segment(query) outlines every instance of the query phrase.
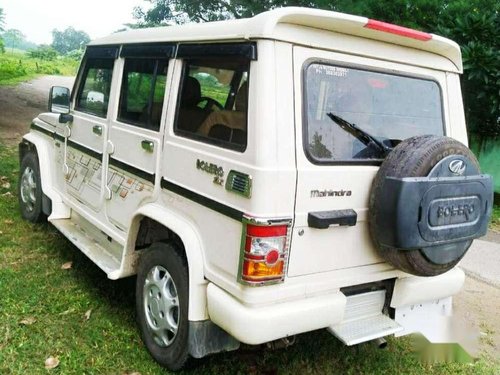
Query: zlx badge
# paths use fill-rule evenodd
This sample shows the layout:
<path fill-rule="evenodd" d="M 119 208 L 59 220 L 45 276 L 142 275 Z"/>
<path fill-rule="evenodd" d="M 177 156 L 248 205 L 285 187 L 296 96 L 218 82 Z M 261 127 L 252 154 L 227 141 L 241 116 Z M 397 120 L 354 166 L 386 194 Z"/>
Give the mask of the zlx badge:
<path fill-rule="evenodd" d="M 456 175 L 463 175 L 466 169 L 466 165 L 464 161 L 462 160 L 456 159 L 450 162 L 448 167 L 451 172 Z"/>

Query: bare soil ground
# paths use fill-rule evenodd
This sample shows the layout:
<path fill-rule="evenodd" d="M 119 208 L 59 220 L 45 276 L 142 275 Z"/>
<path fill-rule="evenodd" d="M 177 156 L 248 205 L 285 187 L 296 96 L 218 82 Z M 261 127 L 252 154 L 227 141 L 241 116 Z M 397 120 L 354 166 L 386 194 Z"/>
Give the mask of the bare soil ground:
<path fill-rule="evenodd" d="M 15 144 L 21 139 L 22 135 L 28 131 L 32 119 L 39 113 L 47 110 L 48 94 L 51 86 L 63 86 L 72 88 L 74 77 L 54 76 L 43 76 L 32 81 L 13 86 L 0 86 L 0 140 L 5 144 Z"/>
<path fill-rule="evenodd" d="M 13 145 L 19 142 L 23 134 L 27 132 L 32 119 L 47 108 L 48 93 L 51 86 L 57 85 L 71 88 L 75 77 L 45 76 L 34 80 L 14 86 L 0 86 L 0 139 L 4 144 Z M 467 276 L 464 288 L 454 299 L 454 312 L 464 324 L 474 329 L 479 333 L 480 341 L 479 347 L 482 352 L 491 357 L 500 358 L 500 289 Z M 484 239 L 494 242 L 500 242 L 500 233 L 491 233 Z"/>

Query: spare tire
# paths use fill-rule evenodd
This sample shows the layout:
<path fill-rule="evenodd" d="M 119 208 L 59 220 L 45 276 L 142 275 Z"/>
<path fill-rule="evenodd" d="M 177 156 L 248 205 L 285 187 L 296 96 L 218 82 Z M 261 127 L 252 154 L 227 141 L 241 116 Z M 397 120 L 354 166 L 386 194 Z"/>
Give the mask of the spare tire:
<path fill-rule="evenodd" d="M 371 237 L 383 258 L 397 268 L 411 274 L 421 276 L 432 276 L 441 274 L 453 268 L 465 254 L 474 239 L 485 234 L 492 209 L 493 192 L 491 176 L 480 174 L 478 161 L 468 148 L 456 140 L 444 136 L 426 135 L 409 138 L 397 145 L 383 162 L 374 180 L 370 196 L 369 209 L 369 225 Z"/>

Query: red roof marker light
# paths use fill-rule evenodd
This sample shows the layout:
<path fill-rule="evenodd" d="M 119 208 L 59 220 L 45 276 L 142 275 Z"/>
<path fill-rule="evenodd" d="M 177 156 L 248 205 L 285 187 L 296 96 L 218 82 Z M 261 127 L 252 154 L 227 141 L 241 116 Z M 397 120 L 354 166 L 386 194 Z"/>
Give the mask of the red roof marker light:
<path fill-rule="evenodd" d="M 369 19 L 367 24 L 364 27 L 380 31 L 394 34 L 423 41 L 427 41 L 432 39 L 432 35 L 428 33 L 408 28 L 388 23 L 380 21 Z"/>

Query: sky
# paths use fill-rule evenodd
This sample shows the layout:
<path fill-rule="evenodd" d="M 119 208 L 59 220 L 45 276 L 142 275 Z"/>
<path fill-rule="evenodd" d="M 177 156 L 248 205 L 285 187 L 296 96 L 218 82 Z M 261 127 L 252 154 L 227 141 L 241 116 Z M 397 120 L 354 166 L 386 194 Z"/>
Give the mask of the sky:
<path fill-rule="evenodd" d="M 26 35 L 26 39 L 37 44 L 52 44 L 52 38 L 51 32 L 54 28 L 61 31 L 72 25 L 77 30 L 85 31 L 93 39 L 105 36 L 123 27 L 124 23 L 134 22 L 132 11 L 135 6 L 148 6 L 148 2 L 141 0 L 0 0 L 0 6 L 4 11 L 6 24 L 4 29 L 17 29 Z"/>

